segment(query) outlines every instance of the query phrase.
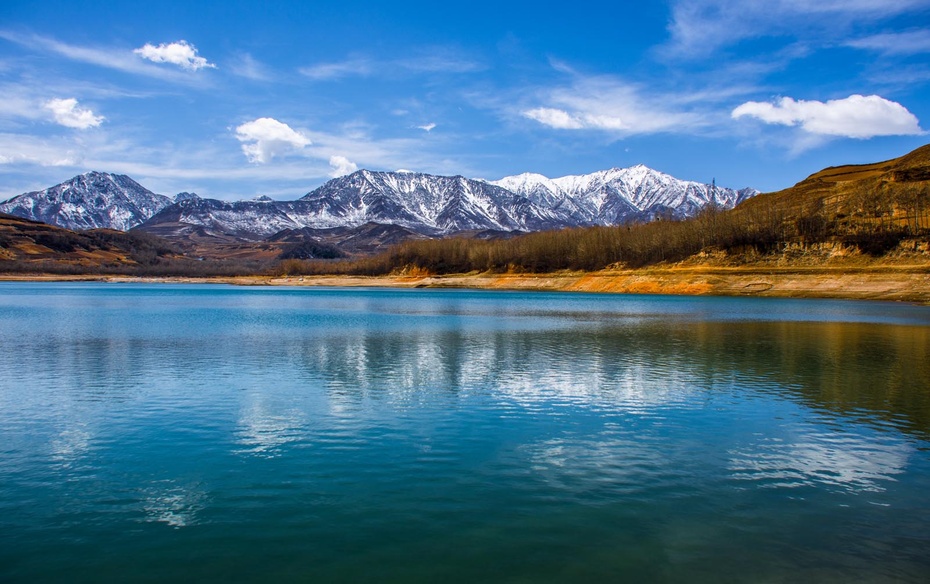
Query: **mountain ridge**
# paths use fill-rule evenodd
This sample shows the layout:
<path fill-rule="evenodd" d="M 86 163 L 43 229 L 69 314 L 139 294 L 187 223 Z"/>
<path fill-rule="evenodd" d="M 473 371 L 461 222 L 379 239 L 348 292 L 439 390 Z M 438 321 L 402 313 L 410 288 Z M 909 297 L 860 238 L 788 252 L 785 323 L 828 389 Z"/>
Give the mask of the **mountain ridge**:
<path fill-rule="evenodd" d="M 127 231 L 172 203 L 172 199 L 152 192 L 126 175 L 90 171 L 47 189 L 21 194 L 0 204 L 0 212 L 38 221 L 73 230 L 82 230 L 104 228 Z"/>
<path fill-rule="evenodd" d="M 172 199 L 149 191 L 125 175 L 96 172 L 85 173 L 48 189 L 26 193 L 0 204 L 0 211 L 70 229 L 112 228 L 124 231 L 135 228 L 149 231 L 167 223 L 192 225 L 244 240 L 259 241 L 285 229 L 355 227 L 370 223 L 396 225 L 430 237 L 442 237 L 463 232 L 525 232 L 581 226 L 617 224 L 632 221 L 646 221 L 662 216 L 681 218 L 691 216 L 709 203 L 727 208 L 758 192 L 752 189 L 735 190 L 681 180 L 640 165 L 625 169 L 614 168 L 585 175 L 573 175 L 551 179 L 540 174 L 526 173 L 493 181 L 413 172 L 388 172 L 363 169 L 328 181 L 295 201 L 276 201 L 265 197 L 233 202 L 204 198 L 183 191 Z"/>

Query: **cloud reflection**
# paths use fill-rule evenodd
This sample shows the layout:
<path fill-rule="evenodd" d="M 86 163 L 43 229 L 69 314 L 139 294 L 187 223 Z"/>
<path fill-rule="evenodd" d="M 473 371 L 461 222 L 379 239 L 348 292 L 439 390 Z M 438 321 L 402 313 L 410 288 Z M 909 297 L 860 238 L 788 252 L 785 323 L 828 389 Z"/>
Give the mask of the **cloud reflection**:
<path fill-rule="evenodd" d="M 252 396 L 251 402 L 243 406 L 236 431 L 236 442 L 245 448 L 245 453 L 269 457 L 278 455 L 280 447 L 299 440 L 303 434 L 306 424 L 305 412 L 291 405 L 281 405 L 271 402 L 265 394 L 257 393 Z"/>
<path fill-rule="evenodd" d="M 152 485 L 143 492 L 142 507 L 147 521 L 163 523 L 175 528 L 179 528 L 194 525 L 198 522 L 197 514 L 204 509 L 208 496 L 198 485 L 180 485 L 170 480 L 164 480 Z"/>
<path fill-rule="evenodd" d="M 50 441 L 51 458 L 63 466 L 69 466 L 81 456 L 90 450 L 93 437 L 91 433 L 82 425 L 76 425 L 64 429 L 55 437 Z"/>
<path fill-rule="evenodd" d="M 887 489 L 887 483 L 905 471 L 914 448 L 907 443 L 880 436 L 868 438 L 854 434 L 820 433 L 810 432 L 788 440 L 770 438 L 751 446 L 737 449 L 732 452 L 729 467 L 734 479 L 751 482 L 760 487 L 781 488 L 794 488 L 808 486 L 826 486 L 849 492 L 881 492 Z"/>

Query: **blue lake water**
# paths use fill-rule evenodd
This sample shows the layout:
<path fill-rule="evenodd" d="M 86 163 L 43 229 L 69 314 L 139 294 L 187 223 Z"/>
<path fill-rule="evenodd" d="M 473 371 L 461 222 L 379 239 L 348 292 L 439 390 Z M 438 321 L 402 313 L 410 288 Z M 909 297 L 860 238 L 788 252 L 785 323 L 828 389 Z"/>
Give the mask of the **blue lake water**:
<path fill-rule="evenodd" d="M 930 582 L 930 307 L 843 301 L 662 297 L 439 290 L 379 290 L 75 283 L 0 283 L 0 582 L 285 581 L 472 582 L 476 581 L 853 582 Z"/>

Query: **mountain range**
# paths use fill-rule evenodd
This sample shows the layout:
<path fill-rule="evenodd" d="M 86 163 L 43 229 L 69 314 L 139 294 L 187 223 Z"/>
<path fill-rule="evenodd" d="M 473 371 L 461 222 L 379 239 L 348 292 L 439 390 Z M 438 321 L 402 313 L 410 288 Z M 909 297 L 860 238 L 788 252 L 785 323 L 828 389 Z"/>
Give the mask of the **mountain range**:
<path fill-rule="evenodd" d="M 619 224 L 632 221 L 647 221 L 660 216 L 686 218 L 711 203 L 727 209 L 758 193 L 753 189 L 736 190 L 680 180 L 641 165 L 553 179 L 536 174 L 523 174 L 493 181 L 407 172 L 379 172 L 362 170 L 329 181 L 296 201 L 276 201 L 266 197 L 246 201 L 228 202 L 181 192 L 173 198 L 151 192 L 125 175 L 90 172 L 45 190 L 27 193 L 0 204 L 1 212 L 70 229 L 110 228 L 124 231 L 134 228 L 168 236 L 197 232 L 203 236 L 218 236 L 247 241 L 261 241 L 285 231 L 291 233 L 360 228 L 369 224 L 387 225 L 427 237 L 440 237 L 458 233 L 499 232 L 524 232 L 580 226 Z"/>
<path fill-rule="evenodd" d="M 619 262 L 630 265 L 679 260 L 698 249 L 713 250 L 701 263 L 723 251 L 727 262 L 766 261 L 765 254 L 775 253 L 778 261 L 799 259 L 780 255 L 803 248 L 803 262 L 832 261 L 870 261 L 890 253 L 897 267 L 905 256 L 916 265 L 925 263 L 930 210 L 930 151 L 930 144 L 893 160 L 827 168 L 782 191 L 758 195 L 690 183 L 659 196 L 658 184 L 683 185 L 641 166 L 555 180 L 529 173 L 492 182 L 405 173 L 359 172 L 331 181 L 297 201 L 277 202 L 266 197 L 232 203 L 181 193 L 170 199 L 150 192 L 125 176 L 91 172 L 45 191 L 18 196 L 0 207 L 0 272 L 123 273 L 166 275 L 212 275 L 253 273 L 281 260 L 370 256 L 395 244 L 452 233 L 475 239 L 517 238 L 515 242 L 464 243 L 466 249 L 495 250 L 491 253 L 462 254 L 462 242 L 431 242 L 342 267 L 368 275 L 413 267 L 432 273 L 510 269 L 518 265 L 527 270 L 596 269 Z M 709 203 L 727 207 L 750 197 L 730 212 L 708 214 L 693 222 L 632 225 L 624 229 L 568 230 L 520 237 L 536 225 L 612 223 L 622 197 L 639 213 L 686 214 Z M 129 232 L 84 227 L 124 216 L 130 203 L 138 218 L 152 212 L 137 203 L 146 200 L 161 209 Z M 78 232 L 2 213 L 7 210 L 42 212 L 49 222 L 79 214 Z M 920 271 L 915 286 L 925 283 Z"/>

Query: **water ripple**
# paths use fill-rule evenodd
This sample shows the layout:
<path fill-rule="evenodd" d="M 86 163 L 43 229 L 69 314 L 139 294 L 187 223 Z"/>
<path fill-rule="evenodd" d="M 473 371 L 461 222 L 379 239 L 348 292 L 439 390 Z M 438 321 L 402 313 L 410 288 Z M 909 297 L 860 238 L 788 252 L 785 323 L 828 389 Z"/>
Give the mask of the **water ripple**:
<path fill-rule="evenodd" d="M 930 543 L 930 359 L 930 310 L 896 305 L 473 292 L 269 289 L 196 286 L 0 285 L 0 581 L 121 581 L 133 573 L 157 580 L 204 578 L 252 581 L 430 580 L 565 580 L 708 581 L 751 579 L 766 581 L 923 581 L 930 568 L 926 552 Z"/>

